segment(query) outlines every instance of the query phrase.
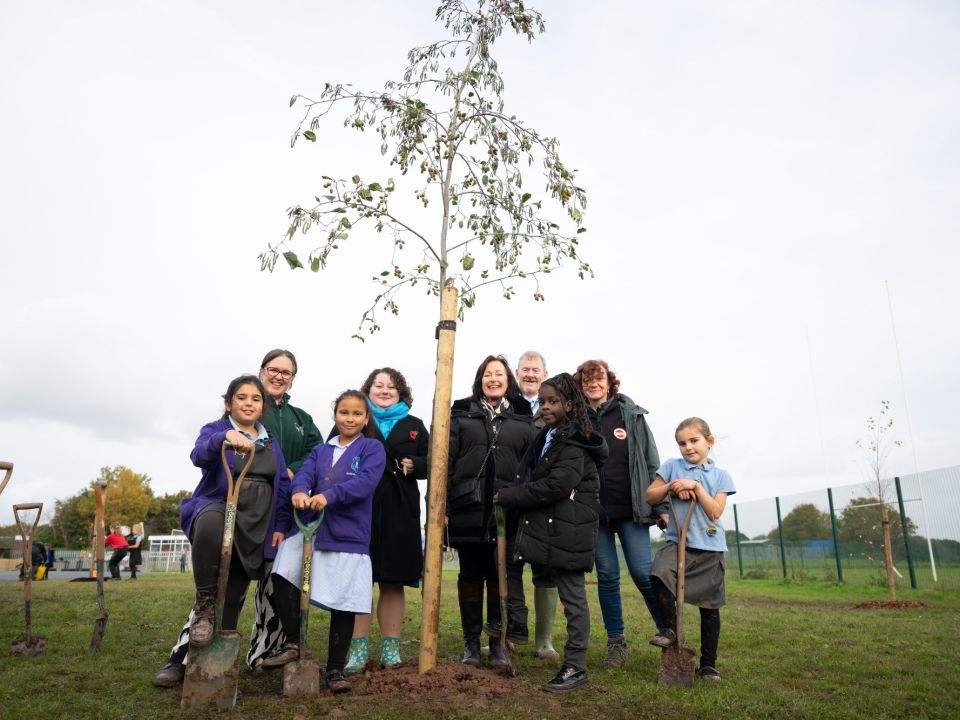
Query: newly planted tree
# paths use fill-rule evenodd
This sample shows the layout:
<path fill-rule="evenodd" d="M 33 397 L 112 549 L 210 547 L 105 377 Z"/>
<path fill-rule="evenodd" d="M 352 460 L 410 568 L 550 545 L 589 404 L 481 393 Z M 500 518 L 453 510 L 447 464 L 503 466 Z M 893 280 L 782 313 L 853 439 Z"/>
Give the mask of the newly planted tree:
<path fill-rule="evenodd" d="M 896 590 L 894 572 L 890 523 L 890 511 L 888 505 L 890 495 L 889 480 L 884 477 L 884 470 L 891 451 L 903 443 L 892 437 L 893 427 L 893 418 L 889 416 L 889 400 L 881 402 L 881 409 L 878 417 L 870 416 L 867 420 L 867 437 L 863 440 L 858 440 L 857 445 L 864 451 L 869 474 L 868 488 L 877 496 L 880 512 L 884 561 L 888 588 L 891 600 L 896 600 Z"/>
<path fill-rule="evenodd" d="M 260 255 L 263 269 L 273 270 L 281 256 L 292 269 L 307 267 L 316 272 L 327 266 L 332 252 L 350 241 L 374 242 L 384 236 L 384 258 L 373 277 L 377 288 L 373 302 L 361 315 L 356 338 L 380 328 L 377 312 L 398 313 L 400 291 L 418 285 L 441 300 L 429 491 L 420 667 L 422 673 L 435 665 L 442 525 L 446 495 L 447 457 L 455 320 L 476 302 L 479 288 L 495 284 L 507 299 L 514 297 L 521 282 L 529 282 L 534 300 L 544 300 L 540 278 L 572 260 L 580 279 L 593 274 L 577 251 L 586 197 L 572 170 L 559 159 L 557 139 L 540 134 L 506 110 L 503 98 L 504 79 L 490 51 L 505 29 L 531 40 L 545 29 L 542 16 L 519 0 L 443 0 L 435 15 L 452 36 L 410 51 L 403 79 L 386 82 L 382 90 L 362 91 L 345 84 L 327 84 L 316 99 L 297 94 L 290 101 L 306 108 L 292 141 L 320 142 L 322 120 L 342 109 L 345 128 L 371 133 L 393 171 L 381 178 L 323 176 L 323 187 L 309 206 L 297 205 L 289 209 L 289 225 L 283 240 Z M 320 236 L 305 253 L 295 248 L 302 235 Z"/>

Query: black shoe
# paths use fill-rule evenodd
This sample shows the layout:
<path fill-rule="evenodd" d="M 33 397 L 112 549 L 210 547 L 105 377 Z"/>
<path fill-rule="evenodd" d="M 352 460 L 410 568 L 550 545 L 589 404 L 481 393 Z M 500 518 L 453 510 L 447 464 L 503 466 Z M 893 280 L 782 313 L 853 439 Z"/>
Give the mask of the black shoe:
<path fill-rule="evenodd" d="M 490 638 L 489 643 L 489 649 L 488 662 L 491 667 L 506 667 L 508 664 L 507 658 L 499 638 Z"/>
<path fill-rule="evenodd" d="M 326 672 L 325 677 L 325 681 L 328 688 L 335 694 L 345 693 L 351 691 L 351 686 L 342 670 L 331 670 Z"/>
<path fill-rule="evenodd" d="M 527 626 L 522 624 L 509 622 L 507 628 L 507 641 L 515 645 L 523 645 L 528 643 L 529 639 L 529 634 Z"/>
<path fill-rule="evenodd" d="M 657 647 L 664 648 L 668 648 L 674 645 L 677 639 L 675 631 L 668 628 L 660 631 L 655 636 L 650 639 L 649 643 Z"/>
<path fill-rule="evenodd" d="M 589 684 L 589 678 L 586 670 L 578 670 L 570 666 L 564 665 L 556 676 L 544 685 L 544 690 L 551 692 L 566 692 L 577 688 Z"/>
<path fill-rule="evenodd" d="M 279 667 L 299 659 L 299 645 L 291 642 L 287 642 L 280 647 L 262 661 L 260 666 L 264 668 L 270 668 Z"/>
<path fill-rule="evenodd" d="M 716 668 L 711 666 L 704 666 L 698 669 L 698 674 L 702 680 L 713 682 L 720 682 L 721 678 L 720 674 Z"/>
<path fill-rule="evenodd" d="M 465 643 L 462 661 L 461 661 L 463 665 L 478 666 L 481 664 L 481 655 L 479 638 L 467 639 Z"/>
<path fill-rule="evenodd" d="M 167 688 L 171 688 L 175 687 L 182 682 L 185 674 L 185 665 L 177 662 L 169 662 L 159 670 L 152 680 L 152 684 L 157 687 Z"/>

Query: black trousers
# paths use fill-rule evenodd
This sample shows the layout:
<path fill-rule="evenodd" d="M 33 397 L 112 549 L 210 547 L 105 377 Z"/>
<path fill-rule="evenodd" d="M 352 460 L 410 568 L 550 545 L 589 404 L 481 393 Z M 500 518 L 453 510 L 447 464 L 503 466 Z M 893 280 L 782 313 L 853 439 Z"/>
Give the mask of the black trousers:
<path fill-rule="evenodd" d="M 120 579 L 121 577 L 119 567 L 120 563 L 127 554 L 129 550 L 126 548 L 118 548 L 113 551 L 108 564 L 112 579 Z"/>
<path fill-rule="evenodd" d="M 301 591 L 280 575 L 275 574 L 271 577 L 273 581 L 273 604 L 280 618 L 284 634 L 290 639 L 299 638 L 300 604 Z M 331 610 L 331 615 L 328 640 L 327 670 L 344 670 L 354 629 L 355 613 L 347 611 Z"/>
<path fill-rule="evenodd" d="M 700 663 L 701 667 L 707 666 L 716 668 L 720 629 L 720 609 L 699 608 L 701 624 L 701 646 Z M 657 576 L 651 575 L 650 579 L 655 592 L 661 616 L 666 627 L 676 631 L 676 598 Z"/>
<path fill-rule="evenodd" d="M 458 553 L 460 564 L 459 581 L 478 584 L 482 587 L 485 583 L 487 592 L 486 602 L 487 614 L 487 622 L 495 632 L 499 632 L 499 625 L 501 618 L 499 595 L 499 583 L 496 565 L 496 545 L 476 543 L 474 544 L 464 544 L 456 548 Z"/>
<path fill-rule="evenodd" d="M 221 547 L 223 536 L 223 514 L 215 511 L 207 511 L 197 516 L 192 527 L 191 550 L 195 583 L 198 594 L 216 595 L 217 590 Z M 231 554 L 223 609 L 222 626 L 223 630 L 236 630 L 239 615 L 245 595 L 251 580 L 234 548 Z"/>

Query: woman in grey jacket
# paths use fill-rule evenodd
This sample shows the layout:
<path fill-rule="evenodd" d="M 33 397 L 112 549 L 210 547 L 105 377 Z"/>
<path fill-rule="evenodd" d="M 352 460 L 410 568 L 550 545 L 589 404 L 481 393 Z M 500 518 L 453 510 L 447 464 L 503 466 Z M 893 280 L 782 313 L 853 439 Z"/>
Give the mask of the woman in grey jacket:
<path fill-rule="evenodd" d="M 590 406 L 595 427 L 609 446 L 609 456 L 600 473 L 600 522 L 595 556 L 598 579 L 598 596 L 607 636 L 607 654 L 602 666 L 609 668 L 622 667 L 628 658 L 622 607 L 620 565 L 615 543 L 618 536 L 631 577 L 644 599 L 651 617 L 659 631 L 662 623 L 650 579 L 651 564 L 650 527 L 661 522 L 666 513 L 665 506 L 650 507 L 645 501 L 646 489 L 655 477 L 660 462 L 656 444 L 644 417 L 647 411 L 619 392 L 620 382 L 604 360 L 587 360 L 578 367 L 575 377 Z"/>

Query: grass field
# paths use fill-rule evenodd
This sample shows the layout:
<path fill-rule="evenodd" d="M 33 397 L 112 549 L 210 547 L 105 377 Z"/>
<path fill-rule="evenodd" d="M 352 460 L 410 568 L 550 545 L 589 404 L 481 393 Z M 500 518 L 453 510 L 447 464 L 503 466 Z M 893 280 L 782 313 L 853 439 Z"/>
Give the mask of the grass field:
<path fill-rule="evenodd" d="M 243 674 L 240 699 L 231 718 L 409 718 L 673 718 L 707 719 L 762 718 L 960 718 L 960 593 L 901 590 L 900 599 L 922 601 L 930 607 L 894 610 L 853 608 L 862 601 L 884 599 L 883 588 L 765 580 L 728 580 L 728 606 L 724 609 L 719 663 L 724 682 L 716 686 L 697 683 L 693 689 L 657 687 L 658 651 L 645 643 L 653 628 L 635 588 L 624 587 L 630 658 L 624 670 L 600 669 L 606 642 L 593 585 L 588 587 L 593 622 L 590 657 L 591 686 L 559 697 L 542 692 L 539 687 L 556 672 L 557 664 L 536 660 L 527 645 L 517 655 L 518 676 L 509 692 L 493 700 L 472 698 L 469 688 L 448 687 L 439 699 L 398 691 L 395 695 L 322 697 L 309 703 L 281 698 L 279 674 Z M 34 584 L 34 632 L 47 637 L 47 655 L 38 658 L 4 656 L 0 666 L 0 718 L 72 718 L 97 720 L 196 717 L 224 717 L 218 712 L 180 713 L 179 692 L 154 689 L 149 680 L 163 663 L 192 599 L 190 576 L 152 574 L 134 582 L 107 583 L 106 592 L 110 617 L 103 646 L 97 655 L 87 650 L 96 614 L 95 584 L 52 580 Z M 444 574 L 440 657 L 454 659 L 461 650 L 454 570 Z M 22 592 L 18 582 L 0 584 L 0 642 L 8 644 L 23 632 Z M 327 622 L 324 612 L 311 613 L 311 647 L 325 655 Z M 409 590 L 405 641 L 418 637 L 419 594 Z M 408 641 L 402 648 L 404 659 L 416 663 L 417 643 Z M 690 609 L 688 633 L 694 646 L 698 635 L 695 609 Z M 559 648 L 565 635 L 562 620 L 557 622 L 556 643 Z M 249 606 L 240 620 L 242 629 L 250 626 L 251 613 Z"/>

